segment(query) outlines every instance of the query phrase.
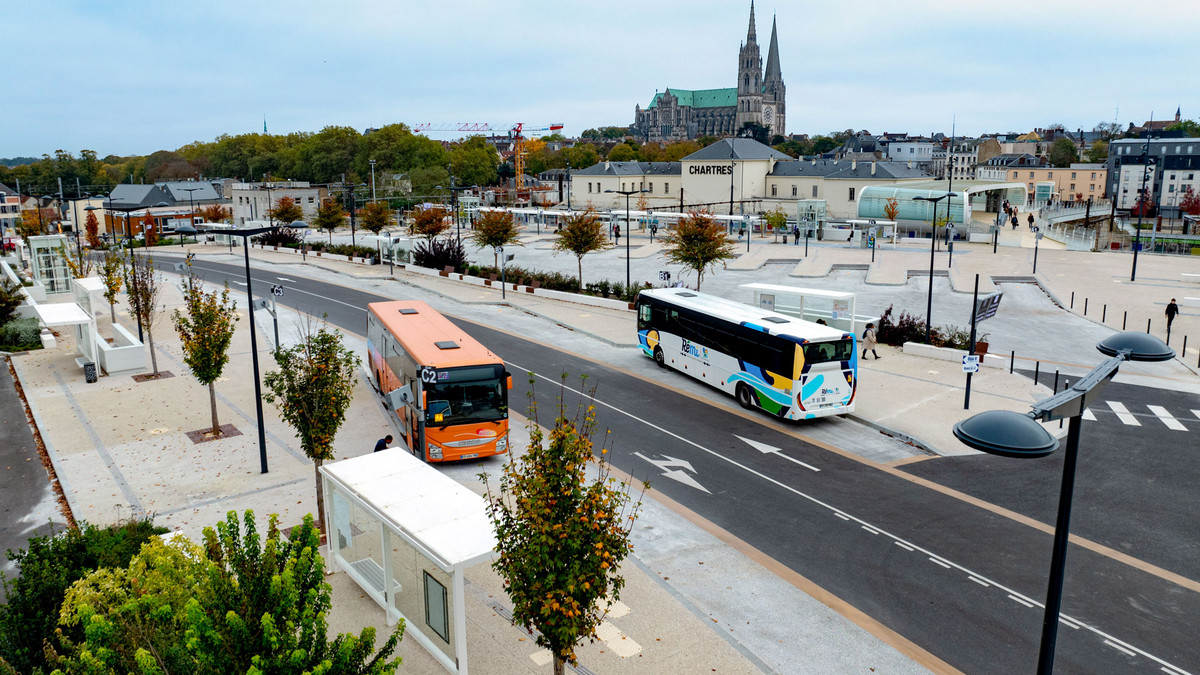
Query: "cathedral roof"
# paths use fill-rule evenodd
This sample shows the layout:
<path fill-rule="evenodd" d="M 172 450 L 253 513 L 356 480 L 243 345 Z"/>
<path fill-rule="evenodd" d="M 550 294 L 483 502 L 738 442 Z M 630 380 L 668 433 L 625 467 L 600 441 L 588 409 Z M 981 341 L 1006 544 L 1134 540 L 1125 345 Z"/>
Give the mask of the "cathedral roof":
<path fill-rule="evenodd" d="M 782 76 L 779 63 L 778 45 L 775 19 L 773 17 L 772 26 L 772 30 L 764 77 L 764 82 L 770 82 L 774 80 L 782 81 Z"/>
<path fill-rule="evenodd" d="M 733 107 L 737 105 L 737 87 L 729 88 L 698 90 L 689 90 L 669 88 L 664 92 L 657 92 L 646 109 L 657 108 L 660 99 L 665 93 L 669 93 L 677 98 L 679 106 L 684 107 L 706 108 L 719 107 Z"/>

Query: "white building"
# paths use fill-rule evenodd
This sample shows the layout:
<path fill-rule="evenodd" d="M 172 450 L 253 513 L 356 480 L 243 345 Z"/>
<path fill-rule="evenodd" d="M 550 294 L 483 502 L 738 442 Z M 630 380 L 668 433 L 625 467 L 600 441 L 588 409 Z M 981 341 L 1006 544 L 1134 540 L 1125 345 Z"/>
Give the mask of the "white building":
<path fill-rule="evenodd" d="M 267 220 L 269 210 L 275 207 L 282 197 L 292 197 L 301 208 L 306 221 L 313 219 L 322 200 L 328 196 L 327 188 L 323 187 L 311 187 L 307 181 L 279 181 L 260 183 L 234 183 L 230 193 L 234 224 L 242 224 L 254 220 Z"/>

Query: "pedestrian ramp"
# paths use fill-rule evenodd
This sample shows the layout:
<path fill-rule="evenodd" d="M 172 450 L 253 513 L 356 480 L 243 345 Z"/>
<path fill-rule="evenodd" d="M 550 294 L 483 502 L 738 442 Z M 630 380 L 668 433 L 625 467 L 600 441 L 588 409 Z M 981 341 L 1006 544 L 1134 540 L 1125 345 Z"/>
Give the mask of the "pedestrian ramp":
<path fill-rule="evenodd" d="M 1189 410 L 1178 417 L 1165 407 L 1157 405 L 1144 405 L 1146 412 L 1142 412 L 1137 405 L 1132 411 L 1124 403 L 1117 401 L 1105 401 L 1106 408 L 1098 408 L 1104 416 L 1112 415 L 1123 424 L 1127 426 L 1143 426 L 1143 423 L 1150 424 L 1157 422 L 1174 431 L 1200 430 L 1200 409 Z M 1082 419 L 1089 421 L 1096 421 L 1098 417 L 1092 409 L 1088 407 L 1082 415 Z M 1185 425 L 1181 419 L 1187 421 L 1192 426 Z"/>

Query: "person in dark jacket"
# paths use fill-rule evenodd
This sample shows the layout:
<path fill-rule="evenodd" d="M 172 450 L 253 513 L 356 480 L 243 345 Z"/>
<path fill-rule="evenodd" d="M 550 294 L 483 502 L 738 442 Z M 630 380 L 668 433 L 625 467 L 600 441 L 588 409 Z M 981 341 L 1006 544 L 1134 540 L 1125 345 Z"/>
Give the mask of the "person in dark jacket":
<path fill-rule="evenodd" d="M 386 449 L 390 447 L 393 441 L 393 437 L 390 435 L 388 435 L 383 438 L 378 440 L 376 444 L 373 452 L 377 452 Z"/>
<path fill-rule="evenodd" d="M 1172 298 L 1166 307 L 1165 313 L 1167 322 L 1167 331 L 1171 331 L 1171 326 L 1176 316 L 1180 312 L 1175 298 Z"/>

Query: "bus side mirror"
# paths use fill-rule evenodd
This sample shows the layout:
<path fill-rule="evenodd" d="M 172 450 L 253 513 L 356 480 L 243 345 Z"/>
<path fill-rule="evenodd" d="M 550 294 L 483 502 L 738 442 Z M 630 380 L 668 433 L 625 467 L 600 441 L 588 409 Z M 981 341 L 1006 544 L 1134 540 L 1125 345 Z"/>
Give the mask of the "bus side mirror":
<path fill-rule="evenodd" d="M 411 403 L 413 400 L 412 390 L 410 386 L 401 386 L 388 393 L 385 397 L 385 405 L 390 409 L 397 410 Z"/>

